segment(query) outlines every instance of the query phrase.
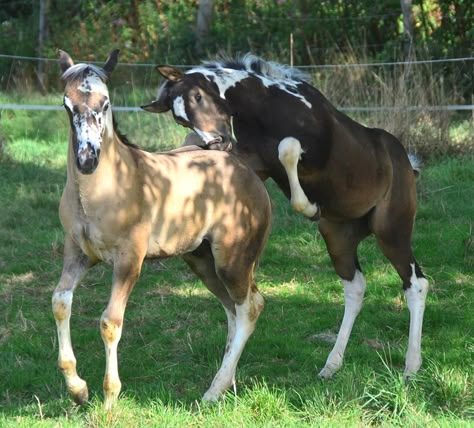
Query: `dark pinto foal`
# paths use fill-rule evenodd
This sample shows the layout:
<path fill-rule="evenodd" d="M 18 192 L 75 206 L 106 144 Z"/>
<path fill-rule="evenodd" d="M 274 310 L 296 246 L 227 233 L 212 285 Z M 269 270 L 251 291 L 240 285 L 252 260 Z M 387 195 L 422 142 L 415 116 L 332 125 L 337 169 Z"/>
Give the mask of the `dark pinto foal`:
<path fill-rule="evenodd" d="M 357 256 L 358 244 L 370 234 L 374 234 L 381 249 L 401 276 L 410 314 L 410 325 L 405 374 L 408 378 L 420 369 L 422 324 L 428 284 L 412 253 L 411 240 L 416 209 L 415 169 L 400 142 L 392 135 L 380 129 L 370 129 L 352 120 L 332 106 L 325 97 L 294 69 L 249 55 L 239 59 L 207 62 L 184 73 L 171 66 L 156 67 L 166 80 L 159 90 L 157 99 L 143 108 L 148 111 L 160 113 L 171 110 L 177 123 L 193 129 L 201 143 L 211 148 L 230 150 L 245 161 L 264 180 L 270 176 L 290 200 L 293 208 L 313 220 L 319 220 L 319 227 L 336 272 L 344 285 L 345 311 L 336 342 L 319 376 L 329 378 L 341 367 L 346 346 L 355 320 L 362 306 L 366 284 Z M 233 130 L 237 141 L 232 139 Z"/>
<path fill-rule="evenodd" d="M 89 64 L 74 64 L 69 55 L 61 51 L 59 61 L 65 83 L 64 106 L 71 121 L 67 163 L 67 180 L 60 204 L 60 218 L 66 234 L 64 248 L 64 264 L 62 274 L 51 300 L 57 326 L 59 353 L 58 364 L 64 375 L 69 393 L 78 404 L 88 400 L 87 383 L 78 376 L 70 335 L 70 322 L 73 293 L 84 273 L 93 265 L 103 261 L 113 265 L 113 281 L 109 303 L 101 316 L 100 329 L 106 352 L 106 370 L 103 384 L 106 407 L 110 408 L 120 393 L 121 385 L 118 372 L 117 347 L 121 336 L 126 305 L 145 258 L 159 258 L 180 255 L 224 307 L 228 321 L 228 337 L 222 364 L 204 398 L 211 401 L 217 400 L 234 383 L 237 362 L 265 304 L 254 281 L 254 270 L 270 231 L 272 214 L 270 200 L 263 184 L 253 171 L 232 155 L 224 152 L 201 150 L 183 150 L 152 154 L 131 145 L 116 131 L 106 82 L 117 62 L 118 51 L 113 51 L 103 68 Z"/>

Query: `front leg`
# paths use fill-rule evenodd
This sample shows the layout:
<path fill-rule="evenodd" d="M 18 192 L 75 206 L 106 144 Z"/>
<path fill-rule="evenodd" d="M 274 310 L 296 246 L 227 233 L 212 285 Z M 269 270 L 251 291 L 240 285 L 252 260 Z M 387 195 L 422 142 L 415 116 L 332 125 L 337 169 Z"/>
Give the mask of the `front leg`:
<path fill-rule="evenodd" d="M 76 359 L 72 347 L 70 331 L 70 325 L 71 309 L 74 290 L 88 268 L 94 264 L 81 250 L 68 234 L 67 234 L 64 247 L 64 253 L 63 270 L 58 284 L 53 294 L 52 301 L 52 307 L 56 323 L 57 329 L 59 352 L 58 365 L 64 375 L 68 391 L 77 404 L 84 404 L 88 399 L 88 390 L 86 382 L 78 376 L 76 369 Z"/>
<path fill-rule="evenodd" d="M 285 138 L 279 143 L 278 150 L 279 159 L 286 171 L 289 183 L 291 196 L 290 200 L 292 208 L 296 211 L 301 213 L 312 220 L 316 221 L 320 219 L 321 214 L 319 206 L 315 203 L 310 203 L 299 181 L 297 170 L 297 166 L 300 158 L 303 152 L 300 142 L 296 138 L 290 137 Z"/>
<path fill-rule="evenodd" d="M 118 371 L 117 348 L 122 334 L 123 321 L 126 305 L 130 294 L 139 276 L 144 256 L 138 256 L 135 254 L 131 257 L 127 257 L 127 259 L 118 261 L 114 265 L 112 290 L 109 302 L 100 319 L 100 329 L 105 348 L 106 362 L 106 367 L 103 386 L 106 410 L 110 410 L 116 401 L 120 393 L 121 387 L 121 383 Z M 122 251 L 127 255 L 127 250 Z M 130 253 L 134 253 L 133 249 Z"/>

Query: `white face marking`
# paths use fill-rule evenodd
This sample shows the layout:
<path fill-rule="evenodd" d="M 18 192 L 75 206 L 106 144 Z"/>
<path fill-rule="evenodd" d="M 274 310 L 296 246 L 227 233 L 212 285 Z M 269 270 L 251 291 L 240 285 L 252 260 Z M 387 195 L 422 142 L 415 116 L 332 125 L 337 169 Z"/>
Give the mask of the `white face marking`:
<path fill-rule="evenodd" d="M 93 73 L 90 73 L 84 80 L 78 88 L 78 90 L 84 93 L 88 93 L 97 92 L 102 94 L 108 97 L 109 95 L 107 87 L 104 82 L 100 78 L 100 77 Z"/>
<path fill-rule="evenodd" d="M 76 131 L 78 146 L 77 151 L 79 160 L 83 160 L 80 152 L 87 151 L 89 143 L 96 153 L 100 150 L 104 128 L 109 130 L 113 128 L 112 119 L 111 115 L 107 115 L 107 111 L 96 112 L 84 104 L 85 112 L 81 114 L 74 113 L 72 101 L 65 95 L 64 100 L 65 106 L 72 112 L 72 123 Z M 104 107 L 109 102 L 108 98 L 104 103 Z"/>
<path fill-rule="evenodd" d="M 174 99 L 173 104 L 173 111 L 175 115 L 176 116 L 181 118 L 188 122 L 190 122 L 187 116 L 185 109 L 185 105 L 184 100 L 182 96 L 179 96 Z"/>
<path fill-rule="evenodd" d="M 73 105 L 70 99 L 66 96 L 64 98 L 64 103 L 67 108 L 68 106 L 68 108 L 72 113 L 73 109 Z"/>
<path fill-rule="evenodd" d="M 205 131 L 203 131 L 197 128 L 194 128 L 194 130 L 201 138 L 206 144 L 216 139 L 216 135 L 213 134 Z"/>

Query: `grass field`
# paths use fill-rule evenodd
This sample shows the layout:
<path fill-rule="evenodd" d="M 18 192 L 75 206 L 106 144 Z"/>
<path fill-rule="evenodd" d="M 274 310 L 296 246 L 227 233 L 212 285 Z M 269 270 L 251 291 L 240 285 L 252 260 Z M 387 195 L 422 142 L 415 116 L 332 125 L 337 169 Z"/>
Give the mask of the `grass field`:
<path fill-rule="evenodd" d="M 72 404 L 57 366 L 57 340 L 50 298 L 61 272 L 63 235 L 56 210 L 65 180 L 67 121 L 65 113 L 2 113 L 1 132 L 4 138 L 0 153 L 0 427 L 104 427 L 192 426 L 201 427 L 244 426 L 474 426 L 474 236 L 473 232 L 474 194 L 474 156 L 428 162 L 419 179 L 419 207 L 414 238 L 415 253 L 430 281 L 424 327 L 423 348 L 424 366 L 414 381 L 406 385 L 402 378 L 408 331 L 408 313 L 398 277 L 370 238 L 361 245 L 360 258 L 368 283 L 364 307 L 355 326 L 346 354 L 345 365 L 332 381 L 322 382 L 316 376 L 332 346 L 324 339 L 335 334 L 344 314 L 342 287 L 334 272 L 315 224 L 292 212 L 283 196 L 271 182 L 267 184 L 276 208 L 273 230 L 256 278 L 267 305 L 238 365 L 236 396 L 230 393 L 221 403 L 210 407 L 199 400 L 220 364 L 226 333 L 226 317 L 221 307 L 179 259 L 147 262 L 129 302 L 119 353 L 120 372 L 123 385 L 121 399 L 111 414 L 102 409 L 102 382 L 105 358 L 97 321 L 108 300 L 112 271 L 107 265 L 93 268 L 75 292 L 72 320 L 72 337 L 80 375 L 88 381 L 92 402 L 81 409 Z M 132 141 L 153 149 L 178 145 L 184 135 L 177 127 L 145 120 L 146 114 L 124 114 L 117 116 L 122 130 L 130 134 Z"/>

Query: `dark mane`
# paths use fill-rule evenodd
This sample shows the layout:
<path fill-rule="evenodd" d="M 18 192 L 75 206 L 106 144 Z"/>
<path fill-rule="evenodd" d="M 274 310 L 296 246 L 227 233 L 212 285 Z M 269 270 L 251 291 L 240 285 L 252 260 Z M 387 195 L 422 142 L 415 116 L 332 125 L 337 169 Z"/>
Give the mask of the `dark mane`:
<path fill-rule="evenodd" d="M 117 121 L 116 120 L 114 115 L 112 116 L 113 120 L 113 125 L 114 131 L 117 135 L 122 143 L 132 148 L 139 149 L 141 148 L 135 144 L 131 143 L 126 135 L 119 130 Z"/>
<path fill-rule="evenodd" d="M 213 60 L 203 62 L 204 67 L 210 70 L 226 68 L 237 70 L 242 70 L 252 72 L 258 75 L 266 77 L 275 80 L 285 80 L 287 79 L 303 81 L 309 81 L 310 77 L 305 73 L 293 67 L 286 65 L 270 61 L 267 61 L 257 56 L 248 53 L 241 57 L 233 58 L 221 56 Z"/>

